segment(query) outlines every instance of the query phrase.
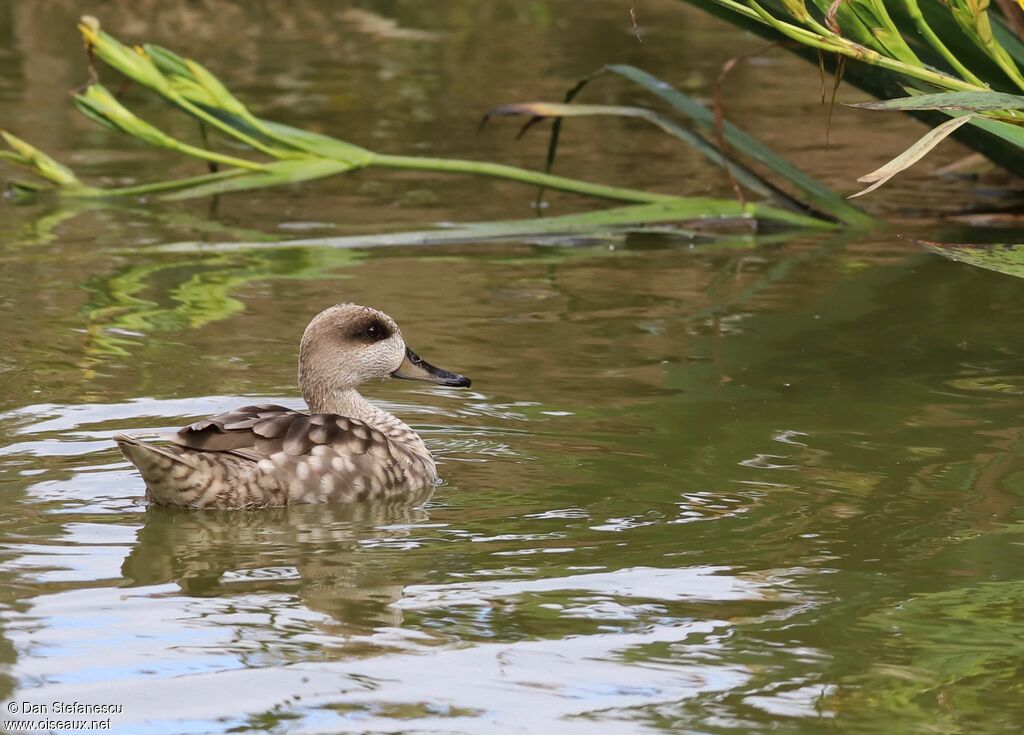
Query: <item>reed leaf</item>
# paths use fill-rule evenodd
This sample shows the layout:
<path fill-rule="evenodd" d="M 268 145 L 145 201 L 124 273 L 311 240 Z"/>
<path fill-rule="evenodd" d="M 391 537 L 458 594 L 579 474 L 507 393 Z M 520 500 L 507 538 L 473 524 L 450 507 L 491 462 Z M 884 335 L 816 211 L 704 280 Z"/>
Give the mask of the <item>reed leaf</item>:
<path fill-rule="evenodd" d="M 175 201 L 269 187 L 292 184 L 331 176 L 349 171 L 352 167 L 346 163 L 329 159 L 304 159 L 302 160 L 285 160 L 266 164 L 262 170 L 200 183 L 160 196 L 166 200 Z"/>
<path fill-rule="evenodd" d="M 996 42 L 988 10 L 990 0 L 949 0 L 949 11 L 960 25 L 966 36 L 979 46 L 1003 71 L 1019 88 L 1024 89 L 1024 78 L 1013 59 L 1003 46 Z"/>
<path fill-rule="evenodd" d="M 883 100 L 909 92 L 913 95 L 1008 93 L 1024 89 L 1024 79 L 1020 70 L 1024 61 L 1024 44 L 1007 27 L 1003 19 L 989 10 L 989 0 L 844 0 L 835 4 L 830 0 L 816 0 L 811 19 L 796 27 L 786 22 L 793 17 L 791 0 L 686 0 L 768 39 L 798 41 L 787 46 L 808 60 L 818 64 L 820 49 L 845 58 L 845 79 Z M 944 130 L 953 129 L 957 138 L 1003 167 L 1024 176 L 1024 141 L 1017 124 L 1024 124 L 1024 114 L 1016 101 L 976 97 L 949 98 L 942 100 L 932 98 L 919 103 L 899 101 L 892 106 L 872 105 L 870 109 L 898 109 Z M 972 113 L 969 122 L 951 123 L 947 118 L 959 111 Z M 907 150 L 922 151 L 919 141 Z"/>
<path fill-rule="evenodd" d="M 973 113 L 952 119 L 929 131 L 916 142 L 902 153 L 877 170 L 858 178 L 859 182 L 872 184 L 863 190 L 850 197 L 858 197 L 873 191 L 883 185 L 896 175 L 915 164 L 943 140 L 964 124 L 971 122 L 974 117 Z"/>
<path fill-rule="evenodd" d="M 761 165 L 799 192 L 810 211 L 816 211 L 852 226 L 870 226 L 878 222 L 872 216 L 847 202 L 843 197 L 804 172 L 770 149 L 755 138 L 728 121 L 722 121 L 720 132 L 726 151 L 732 151 Z M 607 65 L 581 80 L 565 96 L 566 102 L 572 102 L 579 93 L 595 79 L 607 74 L 619 76 L 637 85 L 662 100 L 710 137 L 718 138 L 719 126 L 714 112 L 693 98 L 658 77 L 631 65 Z M 556 121 L 551 136 L 546 167 L 549 171 L 553 163 L 561 130 L 560 121 Z M 722 151 L 722 146 L 716 145 L 720 156 L 729 155 L 730 160 L 738 160 L 733 155 Z"/>
<path fill-rule="evenodd" d="M 997 92 L 942 92 L 944 93 L 925 94 L 874 102 L 855 103 L 848 106 L 865 109 L 905 111 L 910 110 L 957 110 L 974 111 L 1019 110 L 1024 109 L 1024 96 Z"/>
<path fill-rule="evenodd" d="M 76 105 L 92 120 L 148 144 L 228 167 L 223 170 L 179 179 L 103 189 L 82 186 L 72 172 L 40 153 L 34 155 L 19 138 L 6 139 L 13 151 L 1 157 L 24 166 L 55 183 L 59 192 L 73 198 L 155 195 L 163 199 L 183 199 L 295 183 L 372 167 L 487 176 L 609 200 L 671 207 L 676 216 L 690 218 L 698 216 L 760 218 L 792 226 L 826 228 L 834 226 L 821 217 L 762 204 L 703 198 L 691 198 L 595 183 L 488 162 L 392 155 L 371 151 L 338 138 L 307 131 L 257 117 L 202 65 L 160 46 L 129 47 L 101 29 L 99 22 L 86 16 L 79 27 L 87 44 L 96 57 L 141 86 L 159 94 L 186 114 L 264 155 L 268 160 L 248 160 L 181 141 L 140 118 L 98 82 L 75 95 Z M 798 210 L 801 206 L 797 200 L 785 198 L 760 176 L 735 168 L 752 189 L 772 196 Z M 695 142 L 700 137 L 666 118 L 652 114 L 647 119 Z M 852 208 L 864 222 L 871 219 Z"/>
<path fill-rule="evenodd" d="M 982 244 L 960 243 L 944 243 L 920 240 L 913 240 L 918 244 L 935 253 L 954 261 L 1024 279 L 1024 245 L 1017 243 Z"/>
<path fill-rule="evenodd" d="M 798 211 L 807 211 L 807 206 L 784 192 L 772 183 L 739 161 L 729 156 L 699 134 L 682 126 L 666 116 L 645 108 L 625 106 L 568 104 L 536 102 L 505 105 L 492 109 L 485 114 L 481 126 L 494 116 L 526 116 L 530 118 L 521 130 L 520 136 L 537 121 L 550 118 L 605 116 L 641 119 L 654 125 L 666 133 L 686 143 L 701 153 L 712 162 L 723 167 L 741 184 L 751 191 L 767 198 L 782 206 Z"/>
<path fill-rule="evenodd" d="M 555 238 L 585 235 L 589 237 L 617 233 L 655 231 L 701 239 L 719 239 L 723 236 L 712 231 L 698 229 L 701 223 L 731 221 L 767 221 L 782 225 L 827 230 L 834 226 L 792 212 L 759 205 L 697 197 L 684 200 L 612 208 L 584 213 L 527 219 L 471 223 L 440 229 L 353 236 L 296 239 L 274 242 L 229 242 L 220 244 L 183 242 L 158 246 L 158 250 L 166 252 L 188 252 L 200 248 L 205 252 L 226 252 L 259 248 L 291 248 L 324 247 L 353 248 L 474 243 L 531 237 Z"/>
<path fill-rule="evenodd" d="M 82 183 L 77 177 L 72 170 L 23 140 L 6 131 L 0 130 L 0 136 L 13 151 L 3 153 L 3 159 L 28 169 L 39 176 L 59 186 L 74 188 L 84 188 Z"/>

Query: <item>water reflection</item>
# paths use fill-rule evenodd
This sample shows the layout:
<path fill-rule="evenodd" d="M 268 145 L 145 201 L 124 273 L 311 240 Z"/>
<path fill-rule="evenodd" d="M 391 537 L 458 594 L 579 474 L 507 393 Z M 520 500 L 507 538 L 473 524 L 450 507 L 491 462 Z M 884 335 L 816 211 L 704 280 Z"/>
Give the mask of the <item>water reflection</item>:
<path fill-rule="evenodd" d="M 434 181 L 411 176 L 223 199 L 215 210 L 144 204 L 70 211 L 43 202 L 5 207 L 0 234 L 0 697 L 132 702 L 115 732 L 331 731 L 753 732 L 1012 730 L 1021 717 L 1019 678 L 1024 431 L 1019 333 L 1024 297 L 1015 278 L 954 263 L 878 234 L 871 240 L 742 238 L 712 248 L 653 233 L 597 242 L 467 244 L 429 249 L 207 248 L 202 242 L 378 232 L 439 222 L 530 216 L 529 200 L 482 182 Z M 150 5 L 115 3 L 125 34 L 166 42 L 225 69 L 258 109 L 305 126 L 338 128 L 380 148 L 537 164 L 544 151 L 461 134 L 461 123 L 503 98 L 554 97 L 633 33 L 620 3 L 362 3 L 358 10 L 302 1 L 298 10 L 233 6 L 214 14 L 200 2 L 156 14 Z M 447 480 L 424 504 L 399 507 L 309 507 L 229 514 L 145 508 L 141 480 L 108 441 L 115 430 L 164 430 L 247 401 L 295 404 L 295 342 L 311 315 L 327 304 L 349 300 L 385 306 L 422 349 L 454 356 L 477 381 L 472 392 L 451 396 L 406 385 L 383 384 L 368 393 L 424 434 Z M 77 44 L 53 34 L 79 8 L 51 1 L 44 12 L 0 1 L 0 68 L 0 109 L 39 132 L 39 143 L 110 183 L 166 174 L 173 164 L 53 114 L 48 102 L 81 81 Z M 588 129 L 583 122 L 560 164 L 570 176 L 575 155 L 590 177 L 699 192 L 719 186 L 645 133 Z M 717 74 L 722 45 L 744 44 L 699 15 L 680 25 L 671 4 L 641 8 L 652 28 L 626 58 L 674 80 L 684 67 L 697 88 Z M 731 110 L 765 128 L 796 76 L 750 68 L 739 75 Z M 817 170 L 839 176 L 811 141 L 820 127 L 785 128 Z M 345 13 L 355 29 L 330 24 Z M 228 28 L 232 44 L 211 45 Z"/>
<path fill-rule="evenodd" d="M 375 628 L 401 625 L 401 616 L 392 604 L 401 597 L 404 586 L 420 581 L 414 563 L 381 575 L 365 548 L 409 548 L 416 545 L 417 527 L 429 521 L 429 512 L 422 507 L 433 488 L 403 502 L 275 509 L 267 513 L 233 512 L 182 512 L 156 507 L 147 509 L 137 541 L 121 567 L 121 574 L 129 587 L 151 587 L 173 582 L 186 595 L 201 597 L 295 594 L 297 604 L 332 619 L 325 632 L 340 639 L 372 633 Z"/>
<path fill-rule="evenodd" d="M 470 257 L 462 250 L 360 252 L 356 261 L 314 251 L 293 259 L 269 252 L 189 256 L 176 270 L 161 261 L 92 281 L 86 315 L 102 313 L 104 298 L 133 315 L 133 304 L 115 297 L 122 273 L 141 274 L 140 337 L 126 337 L 126 354 L 104 352 L 88 385 L 108 400 L 32 404 L 8 388 L 3 415 L 3 622 L 10 686 L 26 697 L 96 697 L 98 682 L 190 700 L 182 711 L 143 707 L 120 724 L 125 733 L 154 717 L 199 730 L 215 718 L 253 709 L 242 694 L 211 698 L 202 691 L 275 691 L 265 711 L 232 723 L 252 727 L 299 719 L 307 726 L 346 731 L 403 721 L 481 733 L 493 718 L 517 721 L 505 701 L 528 699 L 533 719 L 607 728 L 622 720 L 663 728 L 697 727 L 712 713 L 730 731 L 770 721 L 798 727 L 836 717 L 867 733 L 888 718 L 923 722 L 936 713 L 920 700 L 1007 702 L 988 688 L 1013 668 L 999 606 L 1018 602 L 1019 571 L 1009 550 L 1019 538 L 1021 420 L 1005 326 L 977 315 L 1021 302 L 1016 290 L 992 280 L 982 299 L 945 306 L 944 292 L 969 293 L 978 272 L 888 248 L 809 241 L 706 254 L 671 244 L 575 249 L 509 245 Z M 374 294 L 386 278 L 422 341 L 457 351 L 482 379 L 476 391 L 453 398 L 388 384 L 373 393 L 425 435 L 449 480 L 423 506 L 290 508 L 252 513 L 194 513 L 143 507 L 141 482 L 108 442 L 112 432 L 128 428 L 161 430 L 236 404 L 245 392 L 287 404 L 294 389 L 294 338 L 310 307 L 345 286 L 356 300 Z M 181 284 L 211 273 L 245 309 L 204 320 L 203 300 L 179 299 Z M 445 303 L 419 296 L 415 283 L 449 283 Z M 216 359 L 217 371 L 179 373 L 206 354 Z M 452 333 L 449 310 L 466 315 Z M 945 620 L 931 631 L 919 619 Z"/>

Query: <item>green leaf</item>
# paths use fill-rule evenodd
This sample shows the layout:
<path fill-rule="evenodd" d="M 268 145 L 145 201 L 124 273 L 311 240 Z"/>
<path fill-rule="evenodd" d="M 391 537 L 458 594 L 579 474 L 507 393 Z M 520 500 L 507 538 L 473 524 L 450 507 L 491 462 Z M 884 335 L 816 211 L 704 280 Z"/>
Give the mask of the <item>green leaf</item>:
<path fill-rule="evenodd" d="M 186 59 L 171 51 L 165 48 L 155 44 L 144 44 L 143 49 L 149 56 L 158 69 L 166 75 L 173 75 L 187 77 L 191 75 Z"/>
<path fill-rule="evenodd" d="M 353 167 L 361 167 L 369 164 L 375 156 L 373 152 L 361 147 L 331 136 L 316 133 L 273 121 L 257 118 L 257 121 L 276 137 L 301 150 L 320 156 L 347 163 Z"/>
<path fill-rule="evenodd" d="M 2 158 L 31 169 L 35 174 L 57 185 L 74 188 L 82 187 L 81 182 L 70 168 L 61 164 L 49 156 L 25 141 L 5 131 L 0 130 L 0 136 L 14 152 L 10 153 L 4 152 Z"/>
<path fill-rule="evenodd" d="M 728 121 L 722 123 L 722 133 L 725 143 L 737 152 L 757 162 L 779 176 L 802 193 L 813 207 L 834 217 L 840 221 L 857 226 L 870 226 L 877 222 L 872 216 L 847 202 L 843 197 L 790 163 L 753 137 Z M 699 127 L 713 135 L 716 128 L 716 120 L 713 112 L 690 96 L 685 94 L 666 82 L 638 68 L 628 65 L 610 65 L 599 71 L 619 75 L 633 82 L 664 100 L 675 110 L 692 120 Z"/>
<path fill-rule="evenodd" d="M 520 135 L 536 121 L 545 118 L 600 116 L 624 117 L 642 119 L 656 126 L 666 133 L 686 143 L 697 150 L 714 163 L 730 171 L 737 181 L 752 191 L 797 211 L 805 211 L 805 206 L 781 190 L 769 181 L 727 154 L 698 134 L 680 125 L 666 116 L 645 108 L 624 106 L 569 104 L 536 102 L 505 105 L 492 109 L 485 114 L 482 124 L 493 116 L 527 115 L 532 118 L 523 128 Z"/>
<path fill-rule="evenodd" d="M 178 141 L 137 116 L 121 104 L 119 100 L 102 85 L 98 83 L 89 86 L 82 92 L 75 95 L 74 100 L 76 105 L 86 116 L 95 121 L 105 122 L 124 133 L 137 138 L 153 146 L 175 149 L 179 147 Z"/>
<path fill-rule="evenodd" d="M 918 240 L 913 241 L 935 253 L 954 261 L 968 264 L 977 267 L 1002 273 L 1024 279 L 1024 244 L 952 244 Z"/>
<path fill-rule="evenodd" d="M 216 102 L 217 106 L 229 113 L 242 116 L 249 115 L 247 108 L 238 101 L 217 78 L 199 63 L 186 58 L 184 61 L 191 73 L 192 77 L 207 93 Z"/>
<path fill-rule="evenodd" d="M 906 63 L 920 65 L 920 60 L 908 45 L 893 21 L 883 0 L 845 0 L 837 6 L 836 17 L 844 35 L 863 45 Z M 826 13 L 833 6 L 831 0 L 820 0 L 821 10 Z"/>
<path fill-rule="evenodd" d="M 980 91 L 976 92 L 948 92 L 918 95 L 875 102 L 856 103 L 847 106 L 865 109 L 905 111 L 910 110 L 948 110 L 991 111 L 1024 109 L 1024 96 L 990 91 Z"/>
<path fill-rule="evenodd" d="M 167 92 L 167 79 L 143 50 L 130 48 L 100 29 L 99 21 L 89 16 L 83 16 L 78 27 L 89 49 L 99 58 L 129 78 L 162 94 Z"/>
<path fill-rule="evenodd" d="M 330 176 L 351 170 L 351 165 L 336 160 L 308 158 L 309 159 L 293 159 L 274 162 L 266 165 L 265 170 L 243 174 L 186 188 L 160 197 L 166 200 L 181 200 L 246 190 L 290 184 Z"/>
<path fill-rule="evenodd" d="M 947 3 L 934 0 L 921 0 L 918 4 L 922 19 L 933 32 L 929 36 L 908 12 L 901 2 L 886 0 L 886 6 L 896 25 L 921 61 L 921 70 L 946 72 L 954 83 L 966 77 L 948 60 L 953 55 L 962 68 L 968 69 L 995 91 L 1016 91 L 1016 85 L 975 41 L 965 36 L 963 27 L 953 16 Z M 890 68 L 883 67 L 871 56 L 862 54 L 847 58 L 843 80 L 880 99 L 896 97 L 908 85 L 924 92 L 935 92 L 936 87 Z M 996 164 L 1018 175 L 1024 175 L 1024 150 L 1008 136 L 978 120 L 973 124 L 960 128 L 955 135 L 958 141 L 981 153 Z M 786 41 L 788 36 L 752 12 L 747 5 L 736 0 L 683 0 L 689 4 L 772 42 Z M 1018 64 L 1024 63 L 1024 48 L 1000 16 L 993 14 L 989 18 L 995 38 Z M 807 72 L 808 77 L 817 77 L 820 55 L 811 43 L 786 43 L 781 46 L 813 65 Z M 940 125 L 942 112 L 929 110 L 906 110 L 908 114 L 930 125 Z M 778 17 L 787 17 L 783 0 L 760 0 L 760 4 Z M 825 65 L 830 68 L 834 63 L 832 55 L 825 55 Z M 929 38 L 942 39 L 938 46 L 929 42 Z M 966 82 L 978 86 L 973 79 Z"/>

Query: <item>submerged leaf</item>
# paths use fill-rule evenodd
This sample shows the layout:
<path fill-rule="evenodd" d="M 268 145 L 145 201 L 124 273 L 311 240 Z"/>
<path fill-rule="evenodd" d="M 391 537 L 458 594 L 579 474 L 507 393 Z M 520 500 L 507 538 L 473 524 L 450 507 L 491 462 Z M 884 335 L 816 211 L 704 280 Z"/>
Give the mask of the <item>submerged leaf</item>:
<path fill-rule="evenodd" d="M 850 198 L 858 197 L 873 191 L 883 185 L 893 177 L 916 163 L 939 144 L 943 140 L 960 127 L 974 119 L 973 113 L 959 117 L 951 119 L 929 131 L 916 142 L 902 153 L 877 170 L 858 178 L 859 182 L 872 184 L 863 190 L 850 196 Z"/>

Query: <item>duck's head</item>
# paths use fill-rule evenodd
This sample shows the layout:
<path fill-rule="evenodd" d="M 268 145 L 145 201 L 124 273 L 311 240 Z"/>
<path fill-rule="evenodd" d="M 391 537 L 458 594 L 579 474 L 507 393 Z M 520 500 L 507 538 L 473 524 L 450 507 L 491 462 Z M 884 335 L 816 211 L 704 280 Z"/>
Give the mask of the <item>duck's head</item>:
<path fill-rule="evenodd" d="M 468 378 L 436 367 L 426 362 L 408 347 L 398 326 L 391 317 L 376 309 L 354 304 L 339 304 L 326 309 L 313 318 L 305 330 L 300 344 L 299 367 L 299 383 L 303 392 L 324 395 L 353 388 L 363 383 L 391 377 L 432 382 L 444 386 L 467 387 L 472 383 Z"/>

